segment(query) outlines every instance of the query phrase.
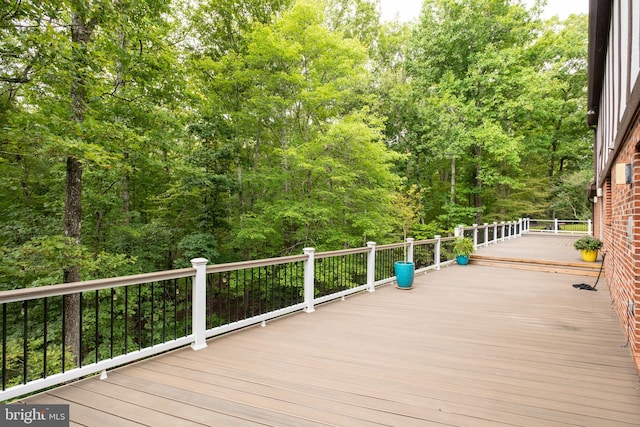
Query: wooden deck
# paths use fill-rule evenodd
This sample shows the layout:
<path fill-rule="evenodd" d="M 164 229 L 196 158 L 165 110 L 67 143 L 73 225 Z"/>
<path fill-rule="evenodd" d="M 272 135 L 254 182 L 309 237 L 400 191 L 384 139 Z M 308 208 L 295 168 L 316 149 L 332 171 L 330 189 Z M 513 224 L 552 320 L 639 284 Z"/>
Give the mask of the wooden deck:
<path fill-rule="evenodd" d="M 27 403 L 70 403 L 72 425 L 101 426 L 172 426 L 195 425 L 224 426 L 429 426 L 640 426 L 640 392 L 638 378 L 617 317 L 612 309 L 606 284 L 601 281 L 597 293 L 574 289 L 572 283 L 593 282 L 595 278 L 540 272 L 471 265 L 451 266 L 418 277 L 412 290 L 399 290 L 391 285 L 318 307 L 314 313 L 300 313 L 208 341 L 208 348 L 198 351 L 186 348 L 109 372 L 109 379 L 90 378 L 28 398 Z M 501 243 L 521 255 L 535 246 L 529 237 Z"/>

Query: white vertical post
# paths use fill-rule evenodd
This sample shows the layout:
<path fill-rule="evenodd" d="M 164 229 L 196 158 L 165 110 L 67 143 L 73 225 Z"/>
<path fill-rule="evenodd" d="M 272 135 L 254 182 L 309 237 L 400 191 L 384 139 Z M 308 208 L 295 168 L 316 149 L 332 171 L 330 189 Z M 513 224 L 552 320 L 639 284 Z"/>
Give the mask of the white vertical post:
<path fill-rule="evenodd" d="M 557 234 L 558 232 L 558 219 L 556 218 L 554 218 L 554 233 Z"/>
<path fill-rule="evenodd" d="M 501 221 L 501 241 L 504 241 L 505 239 L 505 221 Z"/>
<path fill-rule="evenodd" d="M 512 238 L 514 233 L 513 232 L 513 223 L 512 221 L 508 221 L 507 224 L 507 238 L 510 239 Z"/>
<path fill-rule="evenodd" d="M 478 245 L 478 224 L 473 224 L 473 240 L 474 250 L 476 250 Z"/>
<path fill-rule="evenodd" d="M 521 237 L 522 235 L 523 219 L 521 218 L 519 218 L 518 223 L 517 230 L 518 228 L 518 237 Z"/>
<path fill-rule="evenodd" d="M 494 243 L 497 243 L 498 239 L 498 223 L 496 222 L 493 223 L 494 231 Z"/>
<path fill-rule="evenodd" d="M 206 267 L 208 260 L 204 258 L 196 258 L 191 260 L 192 266 L 196 269 L 196 273 L 193 285 L 192 300 L 192 330 L 194 337 L 194 341 L 191 345 L 192 349 L 197 351 L 208 346 L 205 339 L 206 321 Z"/>
<path fill-rule="evenodd" d="M 310 313 L 315 312 L 314 303 L 315 296 L 314 285 L 314 266 L 315 248 L 303 248 L 303 253 L 309 257 L 304 263 L 304 301 L 306 305 L 305 312 Z"/>
<path fill-rule="evenodd" d="M 409 246 L 408 249 L 408 253 L 407 258 L 408 262 L 414 262 L 414 238 L 407 238 L 406 241 L 407 242 Z"/>
<path fill-rule="evenodd" d="M 368 253 L 367 260 L 367 283 L 369 292 L 375 292 L 375 266 L 376 252 L 375 254 L 376 246 L 376 242 L 367 242 L 367 246 L 370 248 L 370 252 Z"/>
<path fill-rule="evenodd" d="M 488 223 L 484 223 L 484 246 L 488 246 L 489 242 L 489 227 Z"/>
<path fill-rule="evenodd" d="M 588 235 L 593 235 L 592 225 L 592 221 L 590 218 L 588 221 Z"/>
<path fill-rule="evenodd" d="M 441 246 L 441 236 L 439 235 L 435 235 L 436 243 L 435 242 L 434 259 L 435 270 L 440 270 Z"/>

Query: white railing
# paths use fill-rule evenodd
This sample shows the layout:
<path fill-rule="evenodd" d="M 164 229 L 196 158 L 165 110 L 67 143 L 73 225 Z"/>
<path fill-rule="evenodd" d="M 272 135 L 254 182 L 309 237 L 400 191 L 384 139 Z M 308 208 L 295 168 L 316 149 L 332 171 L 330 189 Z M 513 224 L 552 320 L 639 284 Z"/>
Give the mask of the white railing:
<path fill-rule="evenodd" d="M 529 232 L 530 220 L 526 218 L 522 218 L 517 221 L 511 221 L 493 222 L 492 224 L 486 223 L 482 225 L 475 224 L 469 227 L 461 225 L 455 228 L 455 237 L 462 236 L 473 239 L 475 249 L 504 241 L 511 238 L 520 237 L 525 233 Z"/>
<path fill-rule="evenodd" d="M 298 311 L 313 312 L 315 305 L 365 291 L 374 292 L 377 287 L 394 281 L 393 262 L 403 258 L 406 250 L 408 260 L 416 263 L 416 273 L 439 269 L 454 262 L 450 246 L 455 237 L 437 238 L 378 246 L 370 241 L 367 247 L 320 253 L 306 247 L 301 255 L 226 264 L 208 265 L 205 258 L 192 259 L 192 268 L 0 292 L 0 309 L 2 352 L 0 401 L 5 401 L 102 371 L 103 379 L 108 369 L 187 345 L 196 350 L 205 348 L 207 338 L 256 324 L 264 325 L 267 320 Z M 476 246 L 499 242 L 520 235 L 527 230 L 527 220 L 457 228 L 456 234 L 472 234 Z M 94 354 L 68 366 L 72 350 L 65 342 L 64 304 L 67 296 L 80 295 L 81 306 L 80 327 L 84 333 L 75 353 Z M 124 350 L 116 348 L 117 328 L 123 329 Z M 116 308 L 114 301 L 124 302 L 124 308 Z M 129 349 L 129 342 L 136 342 L 137 348 Z M 42 323 L 33 318 L 44 315 Z M 110 318 L 104 325 L 98 321 Z"/>
<path fill-rule="evenodd" d="M 593 235 L 592 219 L 584 220 L 567 220 L 555 218 L 556 219 L 529 219 L 530 228 L 530 232 L 540 233 L 561 234 L 582 234 Z"/>

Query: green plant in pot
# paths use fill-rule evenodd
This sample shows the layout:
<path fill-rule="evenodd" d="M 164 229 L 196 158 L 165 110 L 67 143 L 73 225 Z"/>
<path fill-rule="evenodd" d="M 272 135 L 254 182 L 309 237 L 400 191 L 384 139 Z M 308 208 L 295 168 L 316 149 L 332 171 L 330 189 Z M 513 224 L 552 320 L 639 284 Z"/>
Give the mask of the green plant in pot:
<path fill-rule="evenodd" d="M 599 239 L 592 236 L 585 236 L 578 239 L 574 242 L 574 249 L 581 251 L 581 254 L 583 261 L 592 262 L 596 262 L 598 250 L 602 248 L 603 242 Z"/>
<path fill-rule="evenodd" d="M 470 255 L 475 251 L 474 243 L 471 238 L 459 236 L 454 241 L 453 250 L 456 260 L 459 265 L 468 265 Z"/>
<path fill-rule="evenodd" d="M 404 261 L 394 261 L 394 270 L 396 278 L 397 287 L 400 289 L 410 289 L 413 284 L 415 270 L 415 266 L 413 262 L 408 260 L 407 249 L 407 238 L 409 230 L 418 220 L 422 207 L 422 198 L 423 190 L 419 190 L 416 185 L 412 185 L 406 192 L 396 194 L 395 205 L 402 228 L 403 232 L 404 246 Z"/>

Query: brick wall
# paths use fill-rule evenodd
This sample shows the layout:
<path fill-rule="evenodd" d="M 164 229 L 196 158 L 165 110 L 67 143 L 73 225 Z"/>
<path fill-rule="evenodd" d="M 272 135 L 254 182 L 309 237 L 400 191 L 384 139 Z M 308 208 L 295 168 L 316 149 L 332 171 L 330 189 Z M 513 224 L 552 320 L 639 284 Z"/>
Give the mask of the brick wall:
<path fill-rule="evenodd" d="M 623 328 L 629 340 L 629 345 L 634 357 L 639 374 L 640 372 L 640 125 L 636 120 L 636 125 L 615 160 L 615 164 L 631 164 L 633 177 L 631 184 L 617 184 L 621 181 L 625 182 L 624 172 L 614 166 L 603 188 L 603 194 L 594 207 L 594 227 L 595 235 L 602 238 L 605 244 L 602 252 L 605 256 L 605 274 L 611 293 L 614 306 L 619 316 Z"/>

